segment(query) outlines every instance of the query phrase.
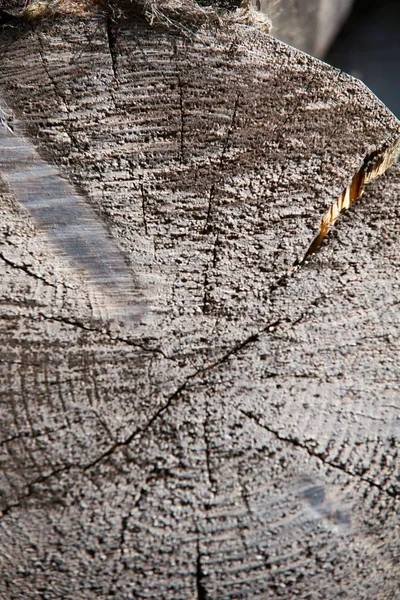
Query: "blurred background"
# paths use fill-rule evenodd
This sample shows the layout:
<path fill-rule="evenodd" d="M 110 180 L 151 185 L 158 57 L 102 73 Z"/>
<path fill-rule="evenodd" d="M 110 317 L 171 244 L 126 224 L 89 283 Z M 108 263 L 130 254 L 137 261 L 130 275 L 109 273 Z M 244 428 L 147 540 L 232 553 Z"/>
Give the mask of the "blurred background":
<path fill-rule="evenodd" d="M 273 25 L 272 34 L 279 39 L 327 62 L 360 79 L 400 118 L 400 92 L 399 77 L 400 55 L 400 0 L 253 0 L 256 7 L 269 15 Z"/>
<path fill-rule="evenodd" d="M 400 119 L 400 0 L 356 0 L 349 16 L 332 45 L 323 58 L 327 62 L 360 79 L 381 99 L 396 116 Z"/>

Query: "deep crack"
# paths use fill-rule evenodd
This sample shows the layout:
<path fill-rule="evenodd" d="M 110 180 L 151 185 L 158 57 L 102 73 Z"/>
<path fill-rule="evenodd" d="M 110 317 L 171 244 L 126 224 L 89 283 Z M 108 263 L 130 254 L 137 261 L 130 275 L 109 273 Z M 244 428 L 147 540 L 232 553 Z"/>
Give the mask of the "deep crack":
<path fill-rule="evenodd" d="M 30 270 L 25 264 L 19 264 L 5 257 L 1 251 L 0 253 L 0 259 L 6 264 L 11 267 L 22 271 L 29 276 L 37 280 L 42 282 L 46 285 L 54 288 L 58 288 L 58 284 L 55 284 L 48 281 L 43 277 Z M 64 283 L 60 283 L 64 287 L 68 287 Z"/>
<path fill-rule="evenodd" d="M 107 16 L 106 21 L 106 30 L 108 47 L 111 60 L 111 65 L 113 73 L 114 79 L 118 81 L 117 62 L 117 57 L 116 46 L 117 38 L 114 31 L 114 24 L 110 16 Z"/>
<path fill-rule="evenodd" d="M 239 412 L 256 423 L 260 427 L 267 431 L 280 441 L 290 444 L 295 447 L 306 451 L 310 457 L 318 459 L 325 465 L 338 470 L 344 473 L 348 476 L 368 484 L 368 485 L 377 489 L 381 492 L 393 498 L 399 498 L 399 494 L 394 490 L 388 489 L 368 478 L 363 476 L 356 472 L 347 469 L 341 464 L 331 460 L 327 459 L 322 451 L 318 452 L 312 447 L 302 442 L 297 438 L 290 436 L 284 436 L 268 424 L 259 421 L 255 415 L 248 411 L 238 408 Z"/>
<path fill-rule="evenodd" d="M 208 600 L 209 596 L 204 583 L 204 579 L 205 577 L 202 565 L 202 556 L 200 550 L 200 545 L 198 539 L 197 544 L 196 570 L 196 580 L 197 600 Z"/>

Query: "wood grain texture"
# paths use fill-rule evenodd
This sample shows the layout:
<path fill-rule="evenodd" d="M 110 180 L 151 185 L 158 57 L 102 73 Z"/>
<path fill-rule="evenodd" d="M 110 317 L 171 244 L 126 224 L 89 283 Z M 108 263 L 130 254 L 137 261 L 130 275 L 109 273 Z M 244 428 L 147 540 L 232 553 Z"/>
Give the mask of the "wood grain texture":
<path fill-rule="evenodd" d="M 155 31 L 133 20 L 114 24 L 101 15 L 93 19 L 52 21 L 2 29 L 0 90 L 38 151 L 81 190 L 127 258 L 143 276 L 159 280 L 151 321 L 135 326 L 99 325 L 93 318 L 87 290 L 53 255 L 10 189 L 2 187 L 0 409 L 1 450 L 0 595 L 8 599 L 194 599 L 397 599 L 400 549 L 398 533 L 399 493 L 399 269 L 398 168 L 370 185 L 312 261 L 289 278 L 288 269 L 304 254 L 325 211 L 351 180 L 368 154 L 399 139 L 399 123 L 361 83 L 248 27 L 202 32 L 191 38 Z"/>

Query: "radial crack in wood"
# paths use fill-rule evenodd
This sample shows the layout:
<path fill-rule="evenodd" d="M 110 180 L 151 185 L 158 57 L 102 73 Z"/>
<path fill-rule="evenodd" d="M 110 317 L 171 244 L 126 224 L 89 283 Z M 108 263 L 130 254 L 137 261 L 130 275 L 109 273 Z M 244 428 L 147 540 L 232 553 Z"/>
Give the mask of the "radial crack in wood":
<path fill-rule="evenodd" d="M 289 278 L 285 275 L 311 237 L 318 219 L 374 151 L 394 145 L 400 134 L 399 123 L 360 82 L 245 25 L 204 29 L 190 36 L 151 27 L 132 16 L 113 23 L 111 45 L 105 14 L 17 23 L 0 30 L 0 94 L 15 113 L 25 137 L 39 155 L 76 188 L 126 257 L 145 276 L 162 277 L 151 322 L 123 329 L 94 322 L 85 286 L 74 287 L 70 274 L 60 278 L 59 257 L 51 252 L 8 187 L 1 185 L 0 334 L 0 445 L 1 449 L 0 596 L 11 600 L 38 598 L 188 600 L 201 596 L 210 600 L 344 598 L 384 600 L 397 597 L 399 576 L 399 397 L 399 211 L 400 171 L 397 165 L 366 188 L 364 202 L 354 203 L 350 218 L 339 219 L 326 248 Z"/>

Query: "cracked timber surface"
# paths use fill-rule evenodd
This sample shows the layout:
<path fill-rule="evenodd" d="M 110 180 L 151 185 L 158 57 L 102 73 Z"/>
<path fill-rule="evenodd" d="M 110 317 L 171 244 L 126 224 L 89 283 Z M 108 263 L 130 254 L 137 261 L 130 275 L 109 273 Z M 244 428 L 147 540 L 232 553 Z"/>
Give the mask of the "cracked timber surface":
<path fill-rule="evenodd" d="M 0 597 L 7 599 L 135 599 L 198 600 L 298 598 L 308 600 L 341 598 L 385 600 L 398 598 L 400 572 L 399 389 L 400 225 L 399 212 L 400 170 L 397 166 L 367 187 L 364 196 L 341 218 L 317 254 L 289 277 L 290 268 L 303 257 L 325 212 L 348 185 L 371 153 L 394 145 L 400 134 L 399 123 L 360 82 L 245 26 L 184 39 L 128 21 L 120 23 L 101 17 L 3 27 L 0 34 L 0 95 L 14 111 L 22 132 L 91 205 L 92 217 L 104 225 L 133 272 L 148 283 L 150 314 L 141 324 L 107 322 L 105 309 L 94 304 L 85 277 L 47 244 L 44 232 L 4 183 L 1 188 L 0 291 L 0 446 L 1 450 Z"/>

